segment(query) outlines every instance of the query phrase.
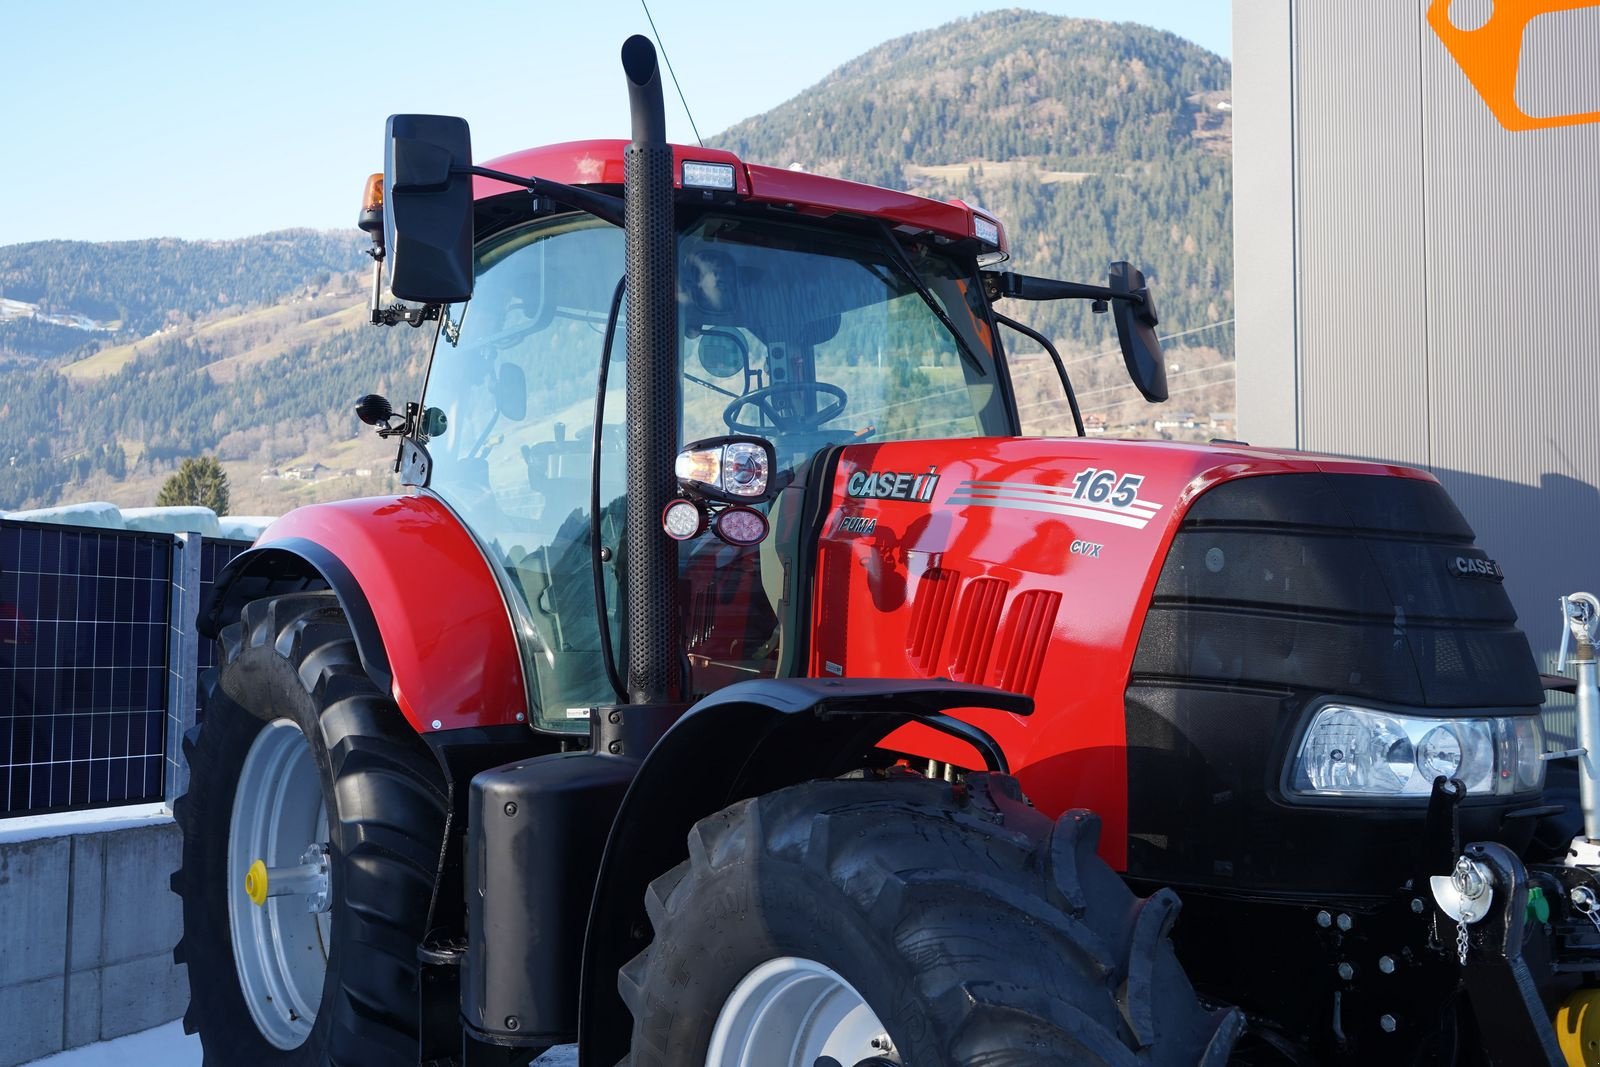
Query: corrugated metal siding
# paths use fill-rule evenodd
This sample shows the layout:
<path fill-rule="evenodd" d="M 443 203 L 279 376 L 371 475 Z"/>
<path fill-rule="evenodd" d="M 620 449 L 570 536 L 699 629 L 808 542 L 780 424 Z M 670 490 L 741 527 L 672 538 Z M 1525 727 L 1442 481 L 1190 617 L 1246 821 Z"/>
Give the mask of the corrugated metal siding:
<path fill-rule="evenodd" d="M 1300 445 L 1310 449 L 1427 462 L 1426 401 L 1426 324 L 1423 315 L 1423 184 L 1416 65 L 1420 29 L 1417 9 L 1388 0 L 1316 0 L 1297 4 L 1294 16 L 1301 413 Z"/>
<path fill-rule="evenodd" d="M 1600 589 L 1600 417 L 1596 397 L 1600 304 L 1596 244 L 1600 236 L 1600 203 L 1593 184 L 1600 161 L 1600 125 L 1509 132 L 1500 125 L 1438 39 L 1428 32 L 1420 57 L 1421 95 L 1428 134 L 1425 150 L 1432 467 L 1472 523 L 1485 550 L 1500 560 L 1508 575 L 1508 590 L 1543 668 L 1551 671 L 1559 632 L 1558 596 L 1578 588 Z M 1599 79 L 1592 47 L 1584 64 L 1565 68 L 1566 80 Z M 1565 715 L 1553 717 L 1551 727 L 1567 733 Z M 1536 81 L 1549 93 L 1549 69 Z"/>
<path fill-rule="evenodd" d="M 1251 162 L 1234 170 L 1235 204 L 1249 206 L 1234 212 L 1237 407 L 1239 436 L 1256 443 L 1293 446 L 1297 442 L 1299 393 L 1295 365 L 1294 124 L 1292 84 L 1292 7 L 1281 0 L 1235 0 L 1233 26 L 1234 145 L 1236 158 Z"/>
<path fill-rule="evenodd" d="M 1574 70 L 1593 69 L 1600 58 L 1600 6 L 1549 13 L 1536 17 L 1525 28 L 1514 96 L 1523 111 L 1533 117 L 1572 115 L 1600 111 L 1600 78 L 1576 79 L 1569 75 Z"/>
<path fill-rule="evenodd" d="M 1247 351 L 1240 331 L 1239 374 L 1300 372 L 1298 440 L 1302 447 L 1409 461 L 1433 468 L 1508 575 L 1508 590 L 1543 667 L 1550 669 L 1559 632 L 1555 598 L 1574 589 L 1600 589 L 1600 123 L 1512 133 L 1502 128 L 1424 19 L 1429 0 L 1295 0 L 1289 81 L 1280 90 L 1295 101 L 1288 149 L 1294 160 L 1299 352 L 1272 357 Z M 1531 114 L 1564 113 L 1600 100 L 1600 18 L 1591 11 L 1563 15 L 1557 32 L 1535 19 L 1525 39 L 1518 99 Z M 1241 49 L 1239 84 L 1261 89 L 1263 64 Z M 1282 168 L 1283 159 L 1255 160 L 1242 140 L 1235 169 Z M 1241 426 L 1252 420 L 1243 403 L 1253 385 L 1241 380 Z M 1237 0 L 1236 19 L 1247 18 L 1258 0 Z M 1235 106 L 1244 115 L 1253 102 L 1238 91 Z M 1550 725 L 1566 730 L 1571 716 L 1558 713 Z M 1240 308 L 1252 298 L 1239 274 Z"/>

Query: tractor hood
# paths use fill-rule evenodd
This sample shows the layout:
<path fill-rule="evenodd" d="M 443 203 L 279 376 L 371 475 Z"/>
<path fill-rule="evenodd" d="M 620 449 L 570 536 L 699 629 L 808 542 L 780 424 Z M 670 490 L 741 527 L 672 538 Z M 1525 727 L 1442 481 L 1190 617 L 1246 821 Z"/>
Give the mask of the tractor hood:
<path fill-rule="evenodd" d="M 1116 866 L 1175 884 L 1300 885 L 1326 840 L 1318 834 L 1355 816 L 1406 828 L 1389 849 L 1375 841 L 1361 852 L 1370 869 L 1323 872 L 1320 885 L 1356 891 L 1392 884 L 1393 867 L 1424 815 L 1417 802 L 1312 807 L 1284 794 L 1280 779 L 1310 708 L 1327 697 L 1463 717 L 1476 709 L 1531 716 L 1543 697 L 1534 662 L 1493 564 L 1474 544 L 1471 529 L 1430 474 L 1402 467 L 1287 451 L 1102 439 L 984 439 L 852 446 L 840 456 L 821 536 L 811 670 L 817 676 L 942 677 L 1026 693 L 1038 701 L 1031 719 L 975 718 L 1001 742 L 1028 795 L 1047 813 L 1089 806 L 1106 820 L 1101 852 Z M 885 744 L 966 766 L 972 758 L 953 742 L 908 731 Z M 1530 804 L 1528 796 L 1475 799 L 1496 824 L 1507 803 Z M 1290 828 L 1312 825 L 1304 856 L 1290 843 Z"/>

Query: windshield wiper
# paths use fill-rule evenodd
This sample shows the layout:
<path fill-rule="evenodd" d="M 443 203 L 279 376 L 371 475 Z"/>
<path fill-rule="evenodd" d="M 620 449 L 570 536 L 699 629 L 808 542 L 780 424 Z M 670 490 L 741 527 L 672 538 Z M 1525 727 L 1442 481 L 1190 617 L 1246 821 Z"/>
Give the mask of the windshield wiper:
<path fill-rule="evenodd" d="M 520 176 L 479 166 L 451 167 L 452 173 L 465 173 L 489 178 L 528 189 L 532 193 L 585 212 L 619 227 L 624 226 L 623 198 L 581 187 L 572 186 L 542 178 Z"/>
<path fill-rule="evenodd" d="M 886 241 L 892 250 L 891 255 L 894 264 L 914 287 L 921 298 L 955 340 L 963 357 L 978 375 L 986 377 L 987 372 L 982 362 L 971 349 L 963 335 L 926 284 L 887 223 L 880 219 L 878 224 Z"/>

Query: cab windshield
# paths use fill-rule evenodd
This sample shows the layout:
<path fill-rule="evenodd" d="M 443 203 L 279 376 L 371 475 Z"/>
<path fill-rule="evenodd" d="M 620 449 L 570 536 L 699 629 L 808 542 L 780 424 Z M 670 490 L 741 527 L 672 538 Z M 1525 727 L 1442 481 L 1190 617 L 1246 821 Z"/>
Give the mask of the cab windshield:
<path fill-rule="evenodd" d="M 532 221 L 490 237 L 478 246 L 474 297 L 445 311 L 425 391 L 425 426 L 434 463 L 430 488 L 456 511 L 498 566 L 519 635 L 536 723 L 545 728 L 583 730 L 592 706 L 616 701 L 601 658 L 600 626 L 609 626 L 619 659 L 623 627 L 626 322 L 616 322 L 604 393 L 598 389 L 608 324 L 624 271 L 622 231 L 590 216 L 569 215 Z M 831 445 L 915 438 L 952 438 L 1006 434 L 1010 420 L 998 384 L 989 329 L 974 275 L 928 248 L 903 249 L 956 336 L 918 291 L 883 236 L 765 218 L 706 213 L 680 232 L 678 272 L 680 444 L 733 432 L 755 433 L 774 442 L 781 479 L 803 483 L 811 459 Z M 775 673 L 784 642 L 779 612 L 788 533 L 777 504 L 765 505 L 775 533 L 760 547 L 737 549 L 707 534 L 679 548 L 692 689 L 698 695 L 738 679 Z M 605 409 L 599 423 L 601 576 L 607 611 L 598 616 L 592 563 L 590 498 L 599 394 Z"/>

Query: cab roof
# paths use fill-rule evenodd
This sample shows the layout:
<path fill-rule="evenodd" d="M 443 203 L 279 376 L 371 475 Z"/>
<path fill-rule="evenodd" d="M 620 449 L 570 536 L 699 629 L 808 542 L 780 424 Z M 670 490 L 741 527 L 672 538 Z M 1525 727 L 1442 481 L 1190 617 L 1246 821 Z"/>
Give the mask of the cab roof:
<path fill-rule="evenodd" d="M 880 219 L 907 234 L 929 233 L 951 240 L 972 240 L 992 251 L 1008 250 L 1004 226 L 989 213 L 957 199 L 945 201 L 802 171 L 745 163 L 730 151 L 674 144 L 674 187 L 683 190 L 683 163 L 694 162 L 731 165 L 734 176 L 734 197 L 741 202 L 782 206 L 813 217 L 840 215 Z M 599 139 L 563 143 L 524 150 L 484 163 L 485 167 L 525 177 L 538 177 L 571 185 L 623 185 L 624 152 L 629 142 L 619 139 Z M 504 182 L 479 176 L 472 180 L 475 201 L 524 190 Z M 992 224 L 992 240 L 986 230 Z"/>

